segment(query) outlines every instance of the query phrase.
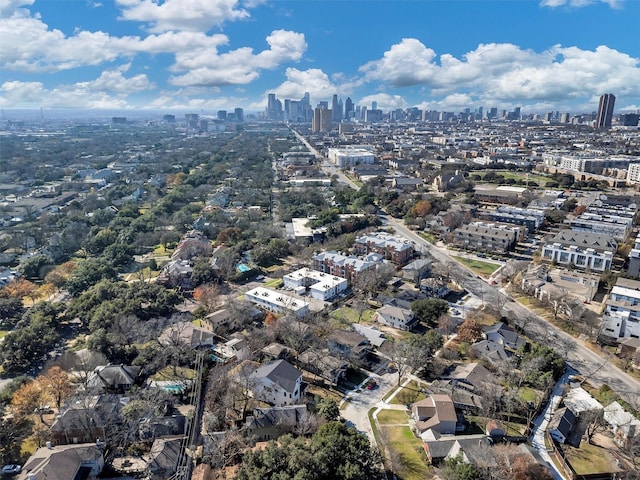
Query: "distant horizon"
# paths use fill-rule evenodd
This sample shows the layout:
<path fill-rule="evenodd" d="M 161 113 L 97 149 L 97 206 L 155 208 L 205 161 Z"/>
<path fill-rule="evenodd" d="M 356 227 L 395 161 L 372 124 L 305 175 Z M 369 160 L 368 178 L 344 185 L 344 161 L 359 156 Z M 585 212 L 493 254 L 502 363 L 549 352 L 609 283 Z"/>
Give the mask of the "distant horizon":
<path fill-rule="evenodd" d="M 355 105 L 370 105 L 373 101 L 384 111 L 415 107 L 426 110 L 458 112 L 465 108 L 494 107 L 510 111 L 519 106 L 523 112 L 590 112 L 597 109 L 599 95 L 610 92 L 616 94 L 616 113 L 640 111 L 640 45 L 632 34 L 640 17 L 640 2 L 628 0 L 533 0 L 527 1 L 351 0 L 343 3 L 332 0 L 158 0 L 6 0 L 0 3 L 0 109 L 67 109 L 148 110 L 188 112 L 228 110 L 241 106 L 247 113 L 264 111 L 270 92 L 282 99 L 298 100 L 309 91 L 314 106 L 336 94 L 343 99 L 350 97 Z"/>

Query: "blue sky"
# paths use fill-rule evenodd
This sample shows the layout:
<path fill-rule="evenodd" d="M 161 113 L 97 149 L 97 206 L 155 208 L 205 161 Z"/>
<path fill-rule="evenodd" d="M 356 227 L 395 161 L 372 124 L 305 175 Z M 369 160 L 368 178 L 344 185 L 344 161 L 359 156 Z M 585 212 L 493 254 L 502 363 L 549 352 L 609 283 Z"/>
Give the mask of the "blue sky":
<path fill-rule="evenodd" d="M 299 99 L 308 91 L 313 105 L 336 94 L 343 99 L 350 95 L 355 104 L 370 106 L 373 100 L 384 110 L 409 107 L 453 111 L 481 106 L 509 109 L 521 105 L 523 112 L 567 111 L 588 112 L 597 109 L 597 99 L 603 92 L 617 95 L 616 112 L 640 110 L 640 45 L 636 33 L 640 20 L 640 0 L 292 0 L 0 0 L 0 108 L 74 108 L 188 110 L 209 112 L 241 106 L 248 111 L 265 109 L 267 93 L 276 93 L 279 98 Z"/>

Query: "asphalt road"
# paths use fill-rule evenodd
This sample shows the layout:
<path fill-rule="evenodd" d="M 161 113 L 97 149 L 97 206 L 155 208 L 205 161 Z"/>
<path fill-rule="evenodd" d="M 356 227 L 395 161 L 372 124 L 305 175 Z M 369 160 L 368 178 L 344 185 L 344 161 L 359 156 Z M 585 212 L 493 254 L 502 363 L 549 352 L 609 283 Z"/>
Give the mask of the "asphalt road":
<path fill-rule="evenodd" d="M 381 215 L 383 222 L 396 230 L 401 235 L 415 243 L 417 249 L 441 262 L 450 264 L 452 273 L 467 291 L 482 299 L 483 303 L 496 305 L 504 304 L 503 314 L 509 318 L 521 318 L 528 317 L 533 319 L 527 328 L 527 333 L 530 337 L 549 344 L 565 357 L 567 364 L 596 387 L 606 384 L 622 397 L 633 405 L 640 406 L 640 382 L 609 362 L 607 356 L 602 356 L 588 348 L 582 341 L 578 340 L 547 321 L 520 303 L 509 301 L 507 296 L 449 257 L 446 252 L 428 242 L 414 232 L 407 228 L 399 221 L 387 215 Z"/>

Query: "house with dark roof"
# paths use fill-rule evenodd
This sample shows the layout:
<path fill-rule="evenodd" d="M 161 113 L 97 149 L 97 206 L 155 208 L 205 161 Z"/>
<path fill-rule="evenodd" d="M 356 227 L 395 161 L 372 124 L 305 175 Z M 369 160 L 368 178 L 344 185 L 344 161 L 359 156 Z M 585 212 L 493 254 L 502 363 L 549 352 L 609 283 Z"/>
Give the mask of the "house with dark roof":
<path fill-rule="evenodd" d="M 345 376 L 349 363 L 343 359 L 335 357 L 326 349 L 321 350 L 310 348 L 298 356 L 297 363 L 307 371 L 322 378 L 330 384 L 337 385 Z"/>
<path fill-rule="evenodd" d="M 40 448 L 27 460 L 16 480 L 84 480 L 96 477 L 102 470 L 104 466 L 103 448 L 95 443 L 84 444 L 62 445 Z"/>
<path fill-rule="evenodd" d="M 496 377 L 480 363 L 474 362 L 457 365 L 449 374 L 444 376 L 445 379 L 449 379 L 452 384 L 456 387 L 470 391 L 474 391 L 484 384 L 491 384 L 496 382 Z"/>
<path fill-rule="evenodd" d="M 327 346 L 330 353 L 338 358 L 356 363 L 368 362 L 369 353 L 372 353 L 372 346 L 367 338 L 357 333 L 344 330 L 336 330 L 331 333 L 327 339 Z"/>
<path fill-rule="evenodd" d="M 288 406 L 282 406 L 266 408 L 257 408 L 253 410 L 252 415 L 247 417 L 245 426 L 248 433 L 258 441 L 266 441 L 276 439 L 282 435 L 289 433 L 293 433 L 299 425 L 308 420 L 308 414 L 306 405 L 290 405 Z"/>
<path fill-rule="evenodd" d="M 164 438 L 155 440 L 148 455 L 147 474 L 146 478 L 150 480 L 163 480 L 169 478 L 176 473 L 181 454 L 184 437 L 171 438 L 173 439 Z"/>
<path fill-rule="evenodd" d="M 276 406 L 291 405 L 299 403 L 302 391 L 302 373 L 291 364 L 285 360 L 275 360 L 259 366 L 250 376 L 250 394 L 255 398 Z"/>
<path fill-rule="evenodd" d="M 166 346 L 177 345 L 185 345 L 192 348 L 205 347 L 212 347 L 215 343 L 213 334 L 204 328 L 198 327 L 192 323 L 186 322 L 177 322 L 164 330 L 158 339 L 161 344 Z"/>
<path fill-rule="evenodd" d="M 108 365 L 97 367 L 88 378 L 87 383 L 88 388 L 107 393 L 124 393 L 133 387 L 137 383 L 142 367 L 126 365 Z"/>
<path fill-rule="evenodd" d="M 121 420 L 120 415 L 121 400 L 119 396 L 113 395 L 100 395 L 83 398 L 68 405 L 56 418 L 50 429 L 51 442 L 55 445 L 62 445 L 94 442 L 100 439 L 104 440 L 109 438 L 110 432 L 117 427 Z"/>
<path fill-rule="evenodd" d="M 487 436 L 482 434 L 464 435 L 455 436 L 451 435 L 441 435 L 436 432 L 430 431 L 429 435 L 423 436 L 423 447 L 427 455 L 430 464 L 437 466 L 442 463 L 445 459 L 454 457 L 460 454 L 465 462 L 472 463 L 472 458 L 476 458 L 474 454 L 476 448 L 486 451 L 490 446 L 490 442 Z"/>
<path fill-rule="evenodd" d="M 526 344 L 526 340 L 515 332 L 513 329 L 503 322 L 499 322 L 493 325 L 483 327 L 483 337 L 487 340 L 499 344 L 508 349 L 517 350 Z"/>

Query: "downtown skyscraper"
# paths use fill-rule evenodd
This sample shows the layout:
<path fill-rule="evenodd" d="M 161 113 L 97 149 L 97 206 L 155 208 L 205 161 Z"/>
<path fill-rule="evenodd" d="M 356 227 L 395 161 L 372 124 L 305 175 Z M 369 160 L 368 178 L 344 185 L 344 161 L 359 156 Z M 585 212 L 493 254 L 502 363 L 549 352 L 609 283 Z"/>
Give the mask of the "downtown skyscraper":
<path fill-rule="evenodd" d="M 608 93 L 601 96 L 600 98 L 598 111 L 596 121 L 595 128 L 598 129 L 611 128 L 615 101 L 616 97 L 612 94 Z"/>

